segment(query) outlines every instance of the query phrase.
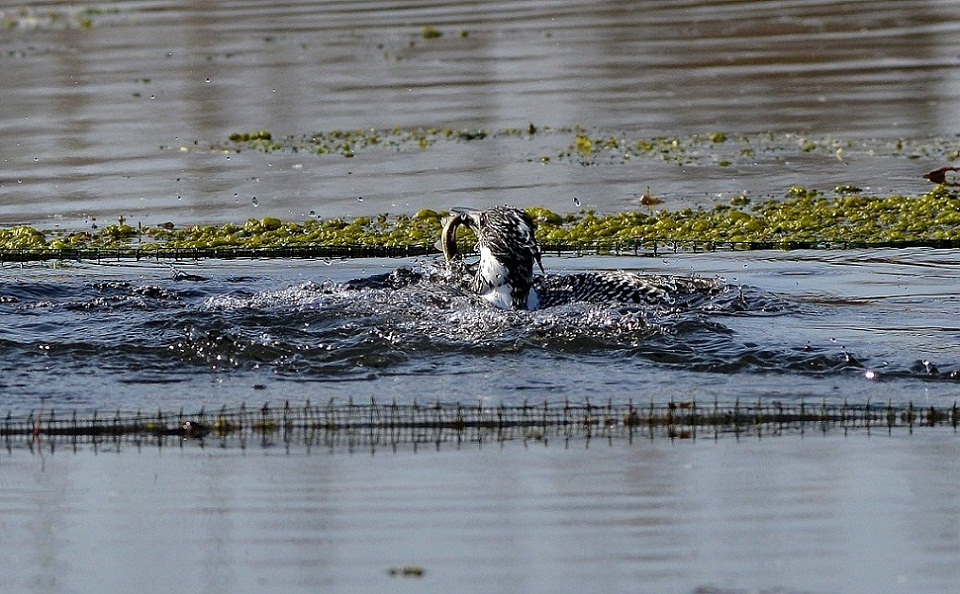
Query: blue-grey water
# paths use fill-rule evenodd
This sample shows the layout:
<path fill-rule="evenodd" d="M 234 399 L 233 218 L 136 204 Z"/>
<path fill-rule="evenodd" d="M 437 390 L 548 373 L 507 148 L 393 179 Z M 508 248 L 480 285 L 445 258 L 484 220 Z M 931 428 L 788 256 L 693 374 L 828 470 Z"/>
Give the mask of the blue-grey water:
<path fill-rule="evenodd" d="M 437 2 L 361 0 L 346 2 L 285 1 L 272 3 L 129 1 L 97 6 L 50 1 L 0 5 L 0 86 L 5 90 L 0 112 L 0 222 L 71 228 L 114 222 L 120 216 L 145 224 L 241 221 L 266 215 L 303 221 L 312 211 L 324 218 L 506 203 L 571 212 L 582 206 L 612 212 L 636 207 L 635 198 L 649 187 L 671 207 L 726 203 L 733 194 L 780 195 L 793 184 L 825 190 L 852 183 L 870 191 L 916 193 L 930 187 L 921 174 L 942 166 L 956 147 L 960 89 L 960 8 L 950 0 L 847 2 L 606 1 L 589 7 L 570 0 L 505 1 L 466 5 Z M 443 128 L 490 130 L 490 137 L 469 143 L 444 142 L 422 151 L 417 144 L 357 151 L 353 159 L 334 154 L 234 152 L 229 134 L 267 129 L 277 138 L 343 130 Z M 752 156 L 700 145 L 682 162 L 658 156 L 610 164 L 604 150 L 595 166 L 557 157 L 574 142 L 576 125 L 596 137 L 679 138 L 720 133 L 752 136 Z M 494 134 L 507 129 L 526 129 L 531 122 L 543 132 L 529 138 Z M 434 26 L 444 36 L 425 40 L 423 27 Z"/>
<path fill-rule="evenodd" d="M 0 224 L 91 231 L 116 221 L 183 226 L 272 216 L 295 220 L 504 204 L 607 213 L 638 208 L 637 195 L 650 191 L 669 208 L 711 207 L 743 193 L 755 199 L 781 196 L 794 184 L 825 191 L 851 183 L 868 193 L 917 195 L 932 187 L 921 175 L 956 160 L 960 90 L 960 10 L 954 1 L 532 2 L 175 2 L 130 0 L 99 5 L 69 2 L 0 3 Z M 391 449 L 200 443 L 195 441 L 68 443 L 44 438 L 0 442 L 0 590 L 17 592 L 162 591 L 402 591 L 951 592 L 958 580 L 957 436 L 951 427 L 815 432 L 762 437 L 463 444 Z M 151 410 L 336 400 L 502 402 L 583 400 L 880 403 L 951 407 L 960 394 L 959 261 L 951 250 L 674 253 L 635 257 L 546 257 L 550 274 L 612 268 L 724 278 L 729 289 L 693 309 L 571 305 L 538 312 L 499 312 L 441 285 L 350 291 L 342 283 L 402 267 L 430 268 L 433 259 L 117 261 L 0 265 L 0 413 Z M 360 147 L 353 154 L 249 150 L 229 143 L 230 133 L 262 130 L 293 141 L 336 130 L 410 131 L 444 128 L 488 131 L 484 138 Z M 586 156 L 570 149 L 581 131 L 594 138 L 676 139 L 678 150 L 633 154 L 617 143 Z"/>
<path fill-rule="evenodd" d="M 952 429 L 925 429 L 914 434 L 812 433 L 803 437 L 593 442 L 470 445 L 378 450 L 250 448 L 183 447 L 87 446 L 32 455 L 0 452 L 0 571 L 5 591 L 96 592 L 107 584 L 120 591 L 165 592 L 179 582 L 204 592 L 258 591 L 573 592 L 579 591 L 697 593 L 792 592 L 952 592 L 960 575 L 955 559 L 960 545 L 958 459 L 960 443 Z M 404 568 L 423 569 L 422 577 L 390 576 Z"/>
<path fill-rule="evenodd" d="M 435 258 L 420 259 L 67 263 L 60 265 L 6 265 L 8 280 L 0 289 L 2 366 L 0 409 L 20 413 L 38 409 L 43 398 L 47 409 L 153 410 L 309 400 L 454 401 L 489 404 L 592 399 L 641 402 L 696 401 L 863 402 L 950 406 L 960 392 L 960 338 L 956 322 L 960 268 L 951 252 L 925 249 L 879 250 L 676 254 L 641 257 L 544 258 L 551 275 L 606 268 L 724 279 L 725 290 L 694 307 L 572 304 L 530 312 L 499 311 L 437 279 L 401 288 L 352 288 L 348 282 L 403 267 L 427 271 L 439 266 Z"/>

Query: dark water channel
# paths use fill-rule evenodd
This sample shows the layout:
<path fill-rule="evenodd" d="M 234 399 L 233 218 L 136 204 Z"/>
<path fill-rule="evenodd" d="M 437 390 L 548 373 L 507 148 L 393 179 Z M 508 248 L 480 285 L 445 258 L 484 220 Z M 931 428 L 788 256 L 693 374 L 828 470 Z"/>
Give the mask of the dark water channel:
<path fill-rule="evenodd" d="M 344 282 L 399 268 L 430 269 L 436 260 L 203 261 L 6 266 L 8 281 L 0 291 L 0 308 L 6 324 L 0 336 L 4 408 L 19 414 L 37 408 L 44 397 L 48 407 L 114 410 L 195 408 L 272 401 L 380 400 L 518 404 L 524 400 L 710 401 L 862 402 L 950 406 L 960 392 L 960 338 L 956 323 L 960 269 L 954 254 L 941 250 L 891 250 L 685 253 L 634 257 L 546 257 L 543 265 L 556 274 L 612 268 L 726 279 L 726 290 L 694 308 L 572 304 L 527 313 L 496 310 L 437 281 L 399 289 L 346 289 Z"/>
<path fill-rule="evenodd" d="M 637 208 L 636 197 L 648 188 L 671 209 L 728 203 L 731 195 L 780 196 L 793 184 L 824 190 L 852 183 L 871 193 L 917 195 L 931 187 L 921 176 L 956 156 L 960 107 L 960 7 L 951 1 L 567 2 L 203 2 L 32 3 L 0 6 L 0 223 L 82 231 L 117 221 L 183 226 L 272 216 L 294 220 L 500 204 L 608 212 Z M 958 439 L 950 427 L 906 431 L 833 431 L 765 437 L 464 444 L 390 450 L 202 444 L 6 442 L 0 450 L 0 590 L 35 592 L 142 591 L 370 591 L 947 592 L 955 590 L 960 534 Z M 339 283 L 404 266 L 429 267 L 431 260 L 92 262 L 0 266 L 0 414 L 23 414 L 40 406 L 69 413 L 330 400 L 507 402 L 581 400 L 880 403 L 950 407 L 960 394 L 959 261 L 950 250 L 668 253 L 652 257 L 546 257 L 544 265 L 554 273 L 611 268 L 725 278 L 730 290 L 693 311 L 576 305 L 534 313 L 493 311 L 439 286 L 347 292 Z M 230 133 L 268 130 L 277 138 L 371 128 L 484 130 L 475 140 L 366 147 L 352 155 L 240 149 L 228 141 Z M 569 154 L 578 135 L 677 139 L 680 155 Z M 716 132 L 730 137 L 724 144 L 703 141 Z"/>

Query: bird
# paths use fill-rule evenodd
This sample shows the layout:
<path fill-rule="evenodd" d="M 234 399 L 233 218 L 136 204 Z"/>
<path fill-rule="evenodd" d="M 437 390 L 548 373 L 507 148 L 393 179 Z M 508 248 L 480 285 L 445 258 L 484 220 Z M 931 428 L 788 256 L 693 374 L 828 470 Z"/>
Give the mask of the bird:
<path fill-rule="evenodd" d="M 468 287 L 486 301 L 501 309 L 523 309 L 534 310 L 539 308 L 539 294 L 534 288 L 534 263 L 543 271 L 540 250 L 535 238 L 535 224 L 527 213 L 513 207 L 502 206 L 484 210 L 453 208 L 443 225 L 441 243 L 445 260 L 453 273 L 466 278 Z M 468 266 L 459 253 L 456 240 L 456 231 L 462 225 L 474 232 L 477 240 L 476 249 L 480 255 L 478 262 Z"/>
<path fill-rule="evenodd" d="M 652 214 L 653 206 L 663 204 L 664 200 L 654 197 L 651 191 L 649 186 L 648 186 L 645 193 L 638 196 L 638 203 L 643 206 L 647 207 L 647 208 Z"/>
<path fill-rule="evenodd" d="M 932 182 L 948 186 L 960 186 L 960 184 L 953 180 L 949 181 L 947 179 L 947 172 L 953 172 L 960 171 L 960 168 L 951 166 L 946 166 L 929 172 L 923 176 L 924 178 Z"/>
<path fill-rule="evenodd" d="M 441 247 L 450 272 L 468 289 L 492 305 L 501 309 L 534 310 L 575 302 L 602 303 L 634 303 L 671 306 L 684 304 L 721 292 L 723 285 L 722 281 L 693 277 L 642 274 L 626 271 L 599 271 L 568 274 L 547 274 L 543 268 L 540 249 L 535 237 L 535 222 L 526 212 L 511 206 L 498 206 L 485 210 L 453 208 L 442 226 Z M 468 265 L 458 248 L 456 234 L 461 225 L 474 232 L 476 239 L 477 262 Z M 542 273 L 535 276 L 535 265 Z"/>

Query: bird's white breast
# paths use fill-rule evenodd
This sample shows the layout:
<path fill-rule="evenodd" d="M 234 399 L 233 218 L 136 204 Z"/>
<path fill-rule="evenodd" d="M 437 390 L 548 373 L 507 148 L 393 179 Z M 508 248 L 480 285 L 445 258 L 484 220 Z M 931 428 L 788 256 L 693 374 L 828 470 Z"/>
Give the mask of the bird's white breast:
<path fill-rule="evenodd" d="M 498 259 L 494 257 L 488 247 L 482 246 L 480 250 L 480 256 L 478 273 L 480 284 L 478 288 L 480 296 L 494 306 L 504 309 L 512 309 L 512 287 L 509 282 L 508 271 Z"/>

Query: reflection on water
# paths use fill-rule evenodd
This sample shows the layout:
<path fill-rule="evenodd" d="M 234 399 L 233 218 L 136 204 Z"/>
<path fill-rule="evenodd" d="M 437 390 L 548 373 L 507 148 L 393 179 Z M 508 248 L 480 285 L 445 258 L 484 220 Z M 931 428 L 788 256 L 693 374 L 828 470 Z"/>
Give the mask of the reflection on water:
<path fill-rule="evenodd" d="M 913 434 L 815 433 L 804 437 L 588 442 L 445 446 L 439 450 L 356 452 L 266 448 L 202 449 L 192 442 L 166 448 L 121 446 L 119 455 L 103 448 L 29 455 L 26 449 L 0 453 L 0 520 L 6 537 L 0 540 L 0 573 L 10 591 L 60 592 L 110 589 L 151 592 L 168 590 L 172 579 L 208 593 L 263 589 L 276 592 L 340 591 L 363 592 L 402 588 L 418 591 L 514 592 L 633 591 L 678 592 L 948 592 L 960 577 L 955 561 L 960 545 L 960 443 L 950 428 Z M 422 567 L 423 577 L 391 576 L 390 571 Z"/>
<path fill-rule="evenodd" d="M 279 136 L 321 131 L 403 127 L 507 128 L 584 126 L 603 131 L 686 137 L 691 134 L 797 132 L 851 139 L 953 137 L 960 93 L 960 27 L 955 4 L 949 1 L 885 2 L 622 2 L 545 1 L 444 5 L 416 2 L 355 1 L 337 3 L 287 0 L 264 7 L 244 2 L 125 2 L 112 11 L 70 18 L 80 7 L 42 2 L 32 14 L 64 14 L 58 21 L 34 23 L 15 10 L 0 12 L 13 26 L 0 27 L 0 84 L 6 91 L 0 106 L 1 221 L 86 226 L 122 217 L 146 223 L 243 220 L 268 215 L 303 220 L 311 210 L 324 217 L 447 207 L 451 193 L 477 207 L 506 202 L 571 211 L 575 195 L 589 208 L 622 210 L 649 184 L 658 196 L 701 204 L 744 191 L 765 195 L 799 184 L 827 189 L 849 182 L 881 192 L 917 192 L 922 173 L 943 165 L 943 154 L 922 154 L 919 161 L 817 158 L 801 153 L 748 166 L 679 168 L 667 162 L 593 169 L 574 163 L 542 165 L 539 158 L 568 146 L 573 136 L 520 144 L 485 143 L 456 150 L 360 155 L 353 159 L 296 154 L 233 154 L 207 150 L 234 132 L 267 129 Z M 434 26 L 443 36 L 425 39 L 423 26 Z"/>

